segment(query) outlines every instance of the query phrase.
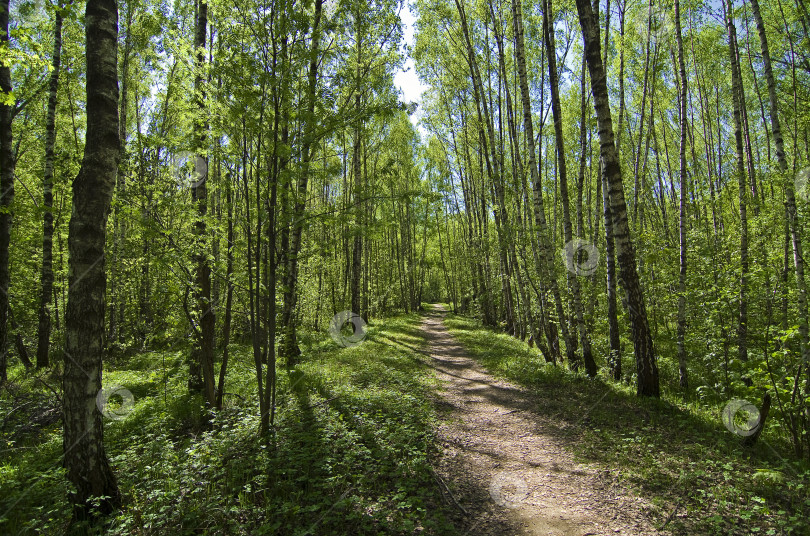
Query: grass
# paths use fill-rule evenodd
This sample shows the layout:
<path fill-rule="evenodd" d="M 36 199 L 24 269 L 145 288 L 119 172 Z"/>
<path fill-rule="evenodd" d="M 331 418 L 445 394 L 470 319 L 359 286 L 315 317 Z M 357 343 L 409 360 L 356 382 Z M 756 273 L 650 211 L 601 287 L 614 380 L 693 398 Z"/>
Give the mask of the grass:
<path fill-rule="evenodd" d="M 652 502 L 654 509 L 649 514 L 657 527 L 664 526 L 675 534 L 750 535 L 810 534 L 810 469 L 806 464 L 789 459 L 789 448 L 774 428 L 779 425 L 772 422 L 757 445 L 750 449 L 742 448 L 738 437 L 727 431 L 720 420 L 723 404 L 678 397 L 668 391 L 662 400 L 636 398 L 634 387 L 601 376 L 591 379 L 558 366 L 546 365 L 538 352 L 515 338 L 483 328 L 480 321 L 448 314 L 445 324 L 475 358 L 494 374 L 530 388 L 536 397 L 537 409 L 548 431 L 568 443 L 580 461 L 598 466 L 613 480 L 629 487 Z M 671 360 L 664 358 L 661 366 L 672 368 Z"/>
<path fill-rule="evenodd" d="M 100 532 L 116 535 L 185 534 L 316 535 L 373 534 L 454 534 L 428 462 L 438 452 L 434 432 L 437 418 L 427 396 L 435 381 L 420 351 L 425 343 L 417 314 L 386 319 L 368 327 L 368 337 L 358 346 L 342 349 L 324 335 L 305 334 L 302 341 L 303 360 L 294 376 L 279 370 L 278 403 L 275 431 L 269 441 L 258 438 L 258 419 L 251 350 L 234 345 L 226 390 L 226 406 L 209 429 L 200 425 L 199 400 L 186 393 L 182 351 L 145 353 L 105 368 L 105 385 L 119 384 L 133 393 L 136 405 L 123 420 L 105 420 L 105 443 L 126 505 Z M 25 425 L 25 411 L 19 410 L 5 425 L 0 446 L 0 534 L 62 534 L 69 520 L 67 486 L 61 466 L 60 421 L 35 426 Z M 17 369 L 12 372 L 12 390 L 37 402 L 30 406 L 40 412 L 59 405 L 52 394 L 39 381 Z M 11 391 L 1 397 L 3 416 L 11 410 Z M 48 384 L 58 385 L 58 377 L 43 377 Z"/>

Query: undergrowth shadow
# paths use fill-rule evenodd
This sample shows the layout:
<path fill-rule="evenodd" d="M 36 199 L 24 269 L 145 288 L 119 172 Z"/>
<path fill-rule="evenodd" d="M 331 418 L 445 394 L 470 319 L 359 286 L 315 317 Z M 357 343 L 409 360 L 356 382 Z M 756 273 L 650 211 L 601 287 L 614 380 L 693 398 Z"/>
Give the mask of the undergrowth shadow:
<path fill-rule="evenodd" d="M 675 533 L 744 534 L 782 530 L 787 534 L 805 533 L 810 505 L 804 491 L 810 482 L 810 473 L 805 465 L 791 460 L 764 441 L 749 450 L 740 446 L 740 438 L 724 429 L 717 412 L 696 412 L 666 400 L 638 398 L 630 387 L 602 377 L 591 379 L 545 363 L 539 353 L 514 338 L 485 329 L 475 320 L 447 314 L 444 322 L 472 356 L 496 376 L 515 382 L 527 388 L 526 403 L 532 406 L 532 417 L 538 429 L 575 453 L 581 461 L 601 466 L 606 479 L 613 484 L 628 484 L 640 494 L 652 499 L 668 529 Z M 485 393 L 500 405 L 508 401 L 497 389 L 488 388 Z"/>

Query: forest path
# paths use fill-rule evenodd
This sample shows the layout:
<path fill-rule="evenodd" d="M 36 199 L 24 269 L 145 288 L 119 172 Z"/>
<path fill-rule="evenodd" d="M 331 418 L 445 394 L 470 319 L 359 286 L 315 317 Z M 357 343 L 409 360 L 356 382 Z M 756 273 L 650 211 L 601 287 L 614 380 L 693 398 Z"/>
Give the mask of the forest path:
<path fill-rule="evenodd" d="M 546 536 L 625 535 L 667 534 L 656 530 L 642 512 L 645 503 L 592 468 L 575 462 L 572 455 L 563 445 L 563 438 L 546 431 L 530 392 L 514 384 L 496 379 L 469 355 L 443 324 L 445 310 L 438 305 L 424 317 L 423 329 L 429 342 L 429 353 L 437 376 L 444 384 L 436 395 L 442 421 L 438 434 L 444 449 L 435 469 L 448 502 L 454 503 L 458 518 L 453 521 L 463 534 L 492 536 L 529 534 Z M 452 495 L 444 483 L 451 483 Z"/>

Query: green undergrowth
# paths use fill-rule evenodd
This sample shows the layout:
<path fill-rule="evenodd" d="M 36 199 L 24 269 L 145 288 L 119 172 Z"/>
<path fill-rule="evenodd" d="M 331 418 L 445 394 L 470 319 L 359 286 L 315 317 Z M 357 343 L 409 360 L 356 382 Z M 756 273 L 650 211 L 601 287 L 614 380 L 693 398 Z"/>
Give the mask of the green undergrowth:
<path fill-rule="evenodd" d="M 259 438 L 255 378 L 250 348 L 234 346 L 227 380 L 225 406 L 210 427 L 201 426 L 198 400 L 186 394 L 182 352 L 156 352 L 137 355 L 124 366 L 106 366 L 105 385 L 119 384 L 134 393 L 135 407 L 122 420 L 105 420 L 106 447 L 126 505 L 103 529 L 104 534 L 125 535 L 247 534 L 251 535 L 452 534 L 428 460 L 436 454 L 435 414 L 427 396 L 435 381 L 421 351 L 425 343 L 417 314 L 385 319 L 368 327 L 368 337 L 359 345 L 343 349 L 325 335 L 302 335 L 302 361 L 293 375 L 279 369 L 278 401 L 274 432 L 270 438 Z M 4 431 L 5 444 L 0 455 L 0 534 L 62 534 L 66 528 L 70 512 L 66 501 L 67 485 L 59 462 L 62 448 L 59 421 L 45 426 L 15 434 Z M 11 377 L 18 392 L 28 389 L 45 401 L 49 392 L 30 377 L 18 371 Z"/>
<path fill-rule="evenodd" d="M 544 362 L 539 352 L 516 338 L 481 327 L 480 321 L 449 314 L 444 323 L 473 356 L 494 374 L 530 388 L 535 398 L 543 428 L 569 446 L 582 462 L 592 464 L 602 470 L 607 478 L 629 487 L 653 504 L 648 514 L 653 524 L 677 534 L 750 535 L 810 534 L 810 467 L 790 458 L 788 444 L 774 431 L 775 425 L 768 427 L 755 447 L 743 448 L 739 437 L 726 430 L 721 419 L 723 404 L 686 400 L 667 392 L 662 400 L 637 398 L 633 386 L 609 380 L 603 372 L 595 379 Z M 661 366 L 669 366 L 665 357 Z"/>

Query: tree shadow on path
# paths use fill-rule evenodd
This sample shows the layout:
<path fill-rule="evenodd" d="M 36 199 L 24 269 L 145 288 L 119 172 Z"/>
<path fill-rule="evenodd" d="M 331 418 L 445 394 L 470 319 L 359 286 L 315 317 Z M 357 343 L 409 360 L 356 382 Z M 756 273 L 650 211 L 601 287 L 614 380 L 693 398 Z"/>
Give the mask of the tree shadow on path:
<path fill-rule="evenodd" d="M 446 311 L 435 309 L 426 315 L 423 327 L 429 342 L 429 354 L 438 378 L 445 383 L 434 402 L 445 419 L 438 432 L 445 452 L 437 462 L 437 474 L 446 484 L 450 501 L 457 503 L 457 527 L 462 533 L 480 535 L 533 534 L 539 535 L 628 534 L 659 534 L 646 517 L 643 502 L 615 486 L 609 486 L 598 472 L 592 468 L 578 464 L 566 447 L 567 426 L 553 426 L 537 411 L 537 397 L 522 387 L 496 379 L 474 360 L 442 324 Z"/>

